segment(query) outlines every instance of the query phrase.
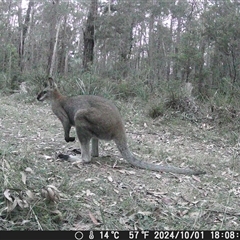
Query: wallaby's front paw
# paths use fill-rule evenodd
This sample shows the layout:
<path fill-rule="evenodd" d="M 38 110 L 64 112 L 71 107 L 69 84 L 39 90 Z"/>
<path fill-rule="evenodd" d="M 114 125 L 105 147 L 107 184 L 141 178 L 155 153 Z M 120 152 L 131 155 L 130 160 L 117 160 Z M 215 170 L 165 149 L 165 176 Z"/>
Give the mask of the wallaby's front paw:
<path fill-rule="evenodd" d="M 69 138 L 65 137 L 65 141 L 68 142 L 74 142 L 75 141 L 75 137 L 67 137 Z"/>
<path fill-rule="evenodd" d="M 74 142 L 75 141 L 75 137 L 69 137 L 69 142 Z"/>

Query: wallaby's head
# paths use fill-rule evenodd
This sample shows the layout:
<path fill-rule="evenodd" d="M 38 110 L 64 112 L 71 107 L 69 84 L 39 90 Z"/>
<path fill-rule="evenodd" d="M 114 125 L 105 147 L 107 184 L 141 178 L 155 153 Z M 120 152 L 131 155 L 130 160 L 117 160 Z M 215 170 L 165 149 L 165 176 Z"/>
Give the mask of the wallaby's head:
<path fill-rule="evenodd" d="M 38 94 L 37 99 L 39 101 L 43 101 L 47 99 L 52 99 L 55 91 L 57 91 L 57 86 L 54 81 L 50 76 L 48 79 L 48 83 L 46 83 L 45 88 Z"/>

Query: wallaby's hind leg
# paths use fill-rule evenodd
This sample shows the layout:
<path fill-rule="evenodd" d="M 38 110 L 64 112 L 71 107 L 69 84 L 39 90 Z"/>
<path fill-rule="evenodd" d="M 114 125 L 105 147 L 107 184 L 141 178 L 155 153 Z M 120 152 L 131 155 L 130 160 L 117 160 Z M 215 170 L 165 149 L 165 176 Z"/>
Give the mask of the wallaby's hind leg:
<path fill-rule="evenodd" d="M 90 143 L 91 137 L 85 135 L 87 134 L 84 134 L 84 130 L 79 127 L 76 127 L 76 130 L 77 134 L 81 147 L 81 158 L 82 162 L 87 163 L 91 161 L 90 147 Z"/>
<path fill-rule="evenodd" d="M 92 147 L 91 152 L 92 150 L 92 156 L 98 156 L 98 139 L 94 138 L 93 134 L 92 123 L 92 115 L 91 117 L 92 112 L 88 109 L 82 109 L 78 111 L 77 112 L 74 118 L 76 129 L 77 135 L 81 145 L 82 159 L 83 162 L 90 162 L 91 160 L 90 147 L 90 141 L 92 138 Z"/>
<path fill-rule="evenodd" d="M 96 138 L 92 138 L 92 146 L 91 153 L 92 157 L 98 157 L 99 156 L 98 143 L 98 139 Z"/>
<path fill-rule="evenodd" d="M 83 162 L 86 163 L 90 162 L 91 161 L 90 146 L 90 140 L 85 141 L 87 140 L 82 141 L 82 140 L 80 141 L 81 147 L 81 157 Z"/>

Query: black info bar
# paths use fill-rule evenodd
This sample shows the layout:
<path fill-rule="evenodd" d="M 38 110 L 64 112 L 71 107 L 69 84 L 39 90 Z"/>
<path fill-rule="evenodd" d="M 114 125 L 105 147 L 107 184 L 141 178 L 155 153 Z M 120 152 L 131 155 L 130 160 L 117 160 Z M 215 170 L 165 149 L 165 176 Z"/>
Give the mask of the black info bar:
<path fill-rule="evenodd" d="M 225 239 L 240 239 L 240 231 L 178 231 L 165 231 L 167 230 L 159 231 L 149 231 L 145 230 L 135 231 L 122 231 L 111 230 L 107 231 L 0 231 L 0 240 L 25 239 L 23 240 L 41 239 L 48 240 L 46 239 L 67 240 L 122 240 L 156 240 L 167 239 L 171 240 L 173 239 L 180 240 L 185 239 L 189 240 L 208 239 L 218 240 Z"/>

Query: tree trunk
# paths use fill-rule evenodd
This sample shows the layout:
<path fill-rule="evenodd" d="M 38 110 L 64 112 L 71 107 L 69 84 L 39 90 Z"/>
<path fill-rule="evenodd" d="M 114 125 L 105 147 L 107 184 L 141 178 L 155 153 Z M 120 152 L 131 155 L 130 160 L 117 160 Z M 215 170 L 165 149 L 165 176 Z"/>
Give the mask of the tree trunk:
<path fill-rule="evenodd" d="M 154 46 L 154 37 L 155 39 L 154 28 L 155 17 L 153 13 L 153 11 L 150 15 L 149 20 L 149 41 L 148 58 L 148 62 L 149 72 L 148 81 L 151 91 L 153 91 L 155 84 L 155 76 L 156 76 L 154 71 L 156 66 L 154 60 L 155 50 L 156 50 Z M 152 0 L 152 9 L 154 6 L 155 2 L 156 1 Z"/>
<path fill-rule="evenodd" d="M 54 44 L 53 53 L 52 55 L 50 68 L 49 72 L 49 76 L 53 76 L 53 72 L 56 58 L 57 46 L 58 42 L 58 38 L 61 24 L 60 21 L 59 21 L 56 32 L 56 35 Z"/>
<path fill-rule="evenodd" d="M 172 54 L 172 46 L 173 30 L 173 16 L 171 16 L 170 28 L 171 38 L 171 42 L 169 46 L 169 50 L 167 56 L 166 54 L 167 59 L 167 63 L 166 78 L 168 82 L 170 80 L 171 68 L 171 59 L 170 54 Z"/>
<path fill-rule="evenodd" d="M 175 52 L 174 54 L 175 56 L 173 60 L 173 77 L 175 80 L 179 79 L 179 64 L 178 57 L 179 51 L 180 39 L 181 29 L 182 21 L 180 17 L 177 17 L 177 33 L 175 45 Z"/>
<path fill-rule="evenodd" d="M 64 75 L 67 75 L 68 71 L 68 60 L 69 54 L 67 50 L 65 57 L 64 61 L 65 59 L 64 64 Z"/>
<path fill-rule="evenodd" d="M 59 59 L 58 68 L 60 73 L 64 73 L 65 62 L 66 50 L 66 27 L 67 17 L 65 14 L 64 18 L 63 27 L 63 33 L 61 35 L 61 41 L 60 46 L 61 44 L 59 55 Z"/>
<path fill-rule="evenodd" d="M 19 65 L 21 72 L 23 71 L 24 67 L 24 63 L 23 59 L 25 47 L 25 43 L 26 35 L 28 30 L 30 19 L 30 15 L 32 7 L 33 7 L 34 3 L 33 1 L 29 1 L 28 8 L 26 14 L 25 21 L 24 19 L 24 24 L 22 24 L 22 12 L 20 4 L 21 4 L 21 0 L 19 3 L 19 20 L 20 34 L 19 51 Z"/>
<path fill-rule="evenodd" d="M 18 50 L 19 60 L 18 64 L 21 70 L 22 60 L 22 52 L 23 46 L 22 48 L 23 38 L 23 33 L 22 28 L 23 30 L 22 11 L 22 0 L 19 0 L 18 3 L 18 13 L 17 11 L 18 19 L 18 24 L 19 40 L 19 45 Z"/>
<path fill-rule="evenodd" d="M 89 11 L 85 28 L 83 32 L 83 40 L 84 44 L 83 55 L 83 67 L 84 71 L 86 71 L 90 70 L 92 64 L 94 59 L 94 45 L 95 41 L 94 37 L 95 31 L 95 22 L 97 15 L 97 0 L 91 0 L 90 10 Z"/>
<path fill-rule="evenodd" d="M 205 23 L 205 19 L 206 18 L 202 17 L 202 18 L 201 37 L 199 46 L 200 50 L 201 57 L 200 60 L 200 64 L 198 74 L 198 90 L 200 94 L 204 95 L 203 89 L 204 83 L 204 77 L 205 77 L 203 72 L 204 68 L 204 57 L 206 45 L 206 39 L 204 35 L 205 28 L 204 30 Z M 207 0 L 204 0 L 203 11 L 203 15 L 206 11 L 207 3 Z"/>
<path fill-rule="evenodd" d="M 7 15 L 7 19 L 5 25 L 6 23 L 6 29 L 7 29 L 5 34 L 4 35 L 4 42 L 9 43 L 10 43 L 12 38 L 11 23 L 11 18 L 12 4 L 12 0 L 9 0 L 7 10 L 8 8 Z M 8 55 L 10 51 L 7 51 L 7 49 L 5 49 L 2 64 L 2 69 L 0 69 L 4 72 L 8 72 L 9 70 L 8 66 L 9 62 L 8 59 Z M 9 71 L 9 80 L 10 78 L 11 74 Z"/>
<path fill-rule="evenodd" d="M 58 12 L 59 0 L 56 0 L 51 3 L 53 3 L 52 10 L 52 15 L 51 13 L 52 18 L 50 22 L 50 34 L 49 51 L 48 60 L 47 73 L 50 77 L 53 71 L 53 65 L 51 65 L 55 62 L 52 59 L 54 55 L 54 48 L 56 41 L 56 30 L 58 18 Z"/>

